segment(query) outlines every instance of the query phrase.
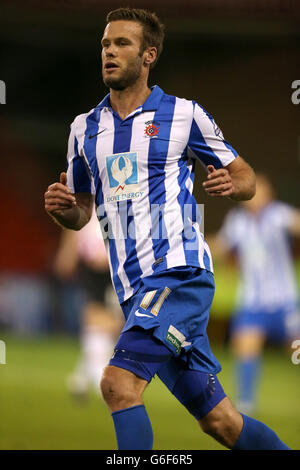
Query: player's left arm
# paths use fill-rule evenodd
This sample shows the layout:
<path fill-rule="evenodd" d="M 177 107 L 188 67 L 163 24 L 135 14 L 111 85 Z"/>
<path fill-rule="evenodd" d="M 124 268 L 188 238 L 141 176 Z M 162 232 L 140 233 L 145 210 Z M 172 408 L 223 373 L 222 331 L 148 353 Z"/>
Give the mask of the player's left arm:
<path fill-rule="evenodd" d="M 250 200 L 255 194 L 256 187 L 255 178 L 255 173 L 249 164 L 241 157 L 237 156 L 233 161 L 223 168 L 215 169 L 213 165 L 207 165 L 208 175 L 206 181 L 204 181 L 203 186 L 208 195 L 215 197 L 228 197 L 233 200 L 237 201 Z"/>

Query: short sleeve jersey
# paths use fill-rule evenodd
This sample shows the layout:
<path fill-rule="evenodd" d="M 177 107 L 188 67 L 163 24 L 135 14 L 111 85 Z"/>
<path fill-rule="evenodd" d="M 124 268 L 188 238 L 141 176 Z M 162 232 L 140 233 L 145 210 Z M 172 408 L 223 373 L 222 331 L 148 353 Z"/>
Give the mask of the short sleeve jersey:
<path fill-rule="evenodd" d="M 209 248 L 200 230 L 201 214 L 193 195 L 194 171 L 196 159 L 204 165 L 212 164 L 216 168 L 226 167 L 236 158 L 237 153 L 224 138 L 221 131 L 211 116 L 198 103 L 166 94 L 155 85 L 144 104 L 122 120 L 111 107 L 109 95 L 97 106 L 88 113 L 77 116 L 71 126 L 68 149 L 68 185 L 73 192 L 88 192 L 95 195 L 96 207 L 104 238 L 110 239 L 108 251 L 112 278 L 120 303 L 131 297 L 139 287 L 142 278 L 155 272 L 178 266 L 196 266 L 212 271 L 213 267 Z"/>
<path fill-rule="evenodd" d="M 227 215 L 219 235 L 228 248 L 236 252 L 241 271 L 240 284 L 238 291 L 238 305 L 255 310 L 264 309 L 271 310 L 297 303 L 297 283 L 293 263 L 289 233 L 289 229 L 295 219 L 295 209 L 289 205 L 279 201 L 272 201 L 256 214 L 250 213 L 247 209 L 242 207 L 231 210 Z"/>

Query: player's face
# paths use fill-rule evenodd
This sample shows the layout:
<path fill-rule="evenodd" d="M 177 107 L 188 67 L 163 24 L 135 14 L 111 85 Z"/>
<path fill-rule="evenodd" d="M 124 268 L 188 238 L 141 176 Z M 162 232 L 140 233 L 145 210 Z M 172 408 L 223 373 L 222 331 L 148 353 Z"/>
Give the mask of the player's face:
<path fill-rule="evenodd" d="M 143 65 L 143 53 L 141 52 L 142 34 L 142 27 L 139 23 L 132 21 L 125 21 L 115 21 L 108 24 L 105 29 L 101 43 L 102 47 L 102 74 L 105 85 L 114 90 L 122 90 L 134 84 L 138 80 L 142 73 Z"/>

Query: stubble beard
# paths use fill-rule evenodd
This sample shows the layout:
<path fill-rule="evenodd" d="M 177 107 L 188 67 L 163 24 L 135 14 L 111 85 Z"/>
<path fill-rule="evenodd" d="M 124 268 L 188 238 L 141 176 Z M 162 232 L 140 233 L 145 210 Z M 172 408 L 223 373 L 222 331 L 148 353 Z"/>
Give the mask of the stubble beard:
<path fill-rule="evenodd" d="M 129 62 L 126 69 L 118 78 L 110 77 L 111 76 L 104 77 L 102 72 L 103 80 L 104 84 L 109 88 L 114 90 L 121 91 L 131 86 L 138 80 L 141 75 L 141 69 L 142 71 L 141 62 L 141 58 L 139 55 L 136 59 Z"/>

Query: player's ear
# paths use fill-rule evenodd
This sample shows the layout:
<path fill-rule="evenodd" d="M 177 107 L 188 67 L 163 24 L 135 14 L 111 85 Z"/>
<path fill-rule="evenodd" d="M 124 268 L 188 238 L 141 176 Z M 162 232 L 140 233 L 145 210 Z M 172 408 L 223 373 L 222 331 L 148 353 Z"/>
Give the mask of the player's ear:
<path fill-rule="evenodd" d="M 149 47 L 145 50 L 144 63 L 146 65 L 152 66 L 151 65 L 155 60 L 157 56 L 157 48 L 153 46 L 154 47 Z"/>

